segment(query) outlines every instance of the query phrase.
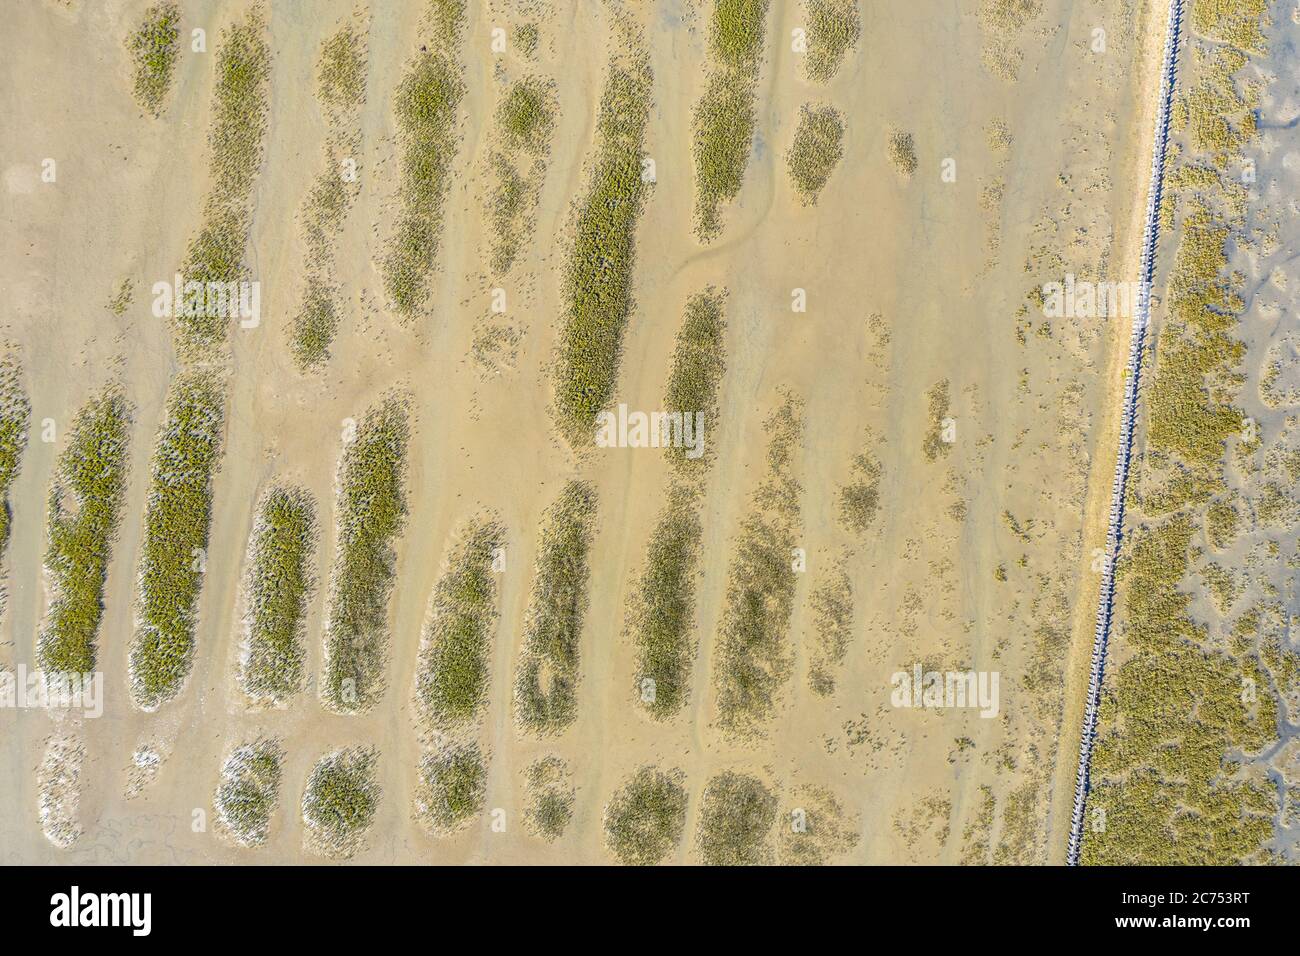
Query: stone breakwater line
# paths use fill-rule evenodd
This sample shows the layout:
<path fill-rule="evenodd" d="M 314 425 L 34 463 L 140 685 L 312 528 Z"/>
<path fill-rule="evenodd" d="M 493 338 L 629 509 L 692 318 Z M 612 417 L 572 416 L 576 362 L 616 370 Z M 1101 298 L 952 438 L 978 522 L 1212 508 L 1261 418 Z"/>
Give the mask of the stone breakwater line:
<path fill-rule="evenodd" d="M 1164 47 L 1152 150 L 1151 171 L 1141 252 L 1139 293 L 1127 360 L 1120 435 L 1113 484 L 1106 543 L 1078 765 L 1066 865 L 1078 866 L 1081 850 L 1092 753 L 1095 740 L 1107 645 L 1112 624 L 1115 589 L 1114 574 L 1122 539 L 1125 495 L 1138 405 L 1142 353 L 1150 317 L 1150 299 L 1159 229 L 1159 214 L 1173 94 L 1176 83 L 1177 56 L 1184 0 L 1170 0 L 1168 23 Z"/>

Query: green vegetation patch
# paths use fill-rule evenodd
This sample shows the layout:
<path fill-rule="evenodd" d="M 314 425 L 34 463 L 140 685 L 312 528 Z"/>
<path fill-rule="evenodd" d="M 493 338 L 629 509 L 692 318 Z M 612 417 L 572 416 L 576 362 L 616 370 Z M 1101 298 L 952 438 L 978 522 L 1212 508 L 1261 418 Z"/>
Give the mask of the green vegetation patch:
<path fill-rule="evenodd" d="M 516 81 L 499 104 L 496 113 L 496 127 L 499 132 L 500 148 L 492 151 L 488 159 L 489 188 L 487 204 L 488 217 L 492 230 L 492 269 L 498 275 L 506 273 L 512 267 L 530 229 L 530 215 L 541 189 L 557 109 L 553 84 L 535 76 L 528 76 Z"/>
<path fill-rule="evenodd" d="M 887 141 L 887 155 L 899 173 L 905 176 L 911 176 L 918 167 L 918 160 L 912 135 L 906 131 L 892 130 Z"/>
<path fill-rule="evenodd" d="M 695 230 L 701 241 L 710 241 L 722 231 L 721 207 L 738 196 L 747 165 L 755 126 L 755 87 L 759 73 L 768 0 L 716 0 L 710 25 L 709 45 L 715 64 L 703 95 L 696 106 L 694 118 L 694 152 L 696 176 Z"/>
<path fill-rule="evenodd" d="M 701 526 L 688 497 L 679 494 L 669 501 L 652 535 L 645 569 L 638 584 L 630 611 L 630 629 L 637 656 L 635 683 L 636 700 L 655 719 L 667 719 L 677 714 L 688 701 L 694 646 L 695 575 L 701 548 Z"/>
<path fill-rule="evenodd" d="M 927 393 L 929 420 L 928 428 L 923 440 L 922 449 L 927 460 L 934 461 L 951 450 L 951 442 L 944 440 L 945 423 L 950 419 L 950 384 L 946 378 L 935 384 Z"/>
<path fill-rule="evenodd" d="M 615 858 L 623 864 L 642 866 L 659 864 L 679 844 L 684 829 L 687 803 L 684 774 L 679 770 L 662 771 L 652 766 L 642 766 L 613 796 L 604 811 L 604 828 L 607 847 Z"/>
<path fill-rule="evenodd" d="M 373 748 L 354 747 L 331 752 L 322 757 L 313 768 L 305 787 L 302 802 L 302 816 L 308 830 L 308 838 L 313 848 L 325 855 L 335 857 L 349 857 L 358 850 L 365 833 L 372 824 L 381 794 L 375 775 L 378 751 Z"/>
<path fill-rule="evenodd" d="M 801 111 L 800 119 L 787 160 L 789 174 L 804 204 L 809 205 L 815 204 L 818 196 L 843 154 L 844 123 L 841 114 L 831 106 L 815 107 L 805 104 Z"/>
<path fill-rule="evenodd" d="M 697 835 L 697 847 L 703 864 L 714 866 L 738 866 L 767 865 L 774 862 L 775 850 L 772 837 L 779 807 L 777 798 L 762 781 L 748 774 L 729 771 L 714 776 L 707 785 L 701 798 L 700 818 Z"/>
<path fill-rule="evenodd" d="M 839 492 L 839 517 L 842 524 L 853 533 L 861 535 L 867 531 L 878 513 L 880 500 L 880 485 L 882 470 L 879 460 L 867 450 L 853 458 L 850 480 Z"/>
<path fill-rule="evenodd" d="M 807 76 L 815 82 L 824 83 L 833 78 L 844 56 L 857 42 L 862 32 L 857 0 L 807 0 Z"/>
<path fill-rule="evenodd" d="M 104 588 L 113 540 L 119 524 L 128 466 L 131 408 L 120 387 L 110 387 L 82 407 L 73 423 L 68 444 L 58 459 L 48 505 L 48 544 L 45 559 L 52 598 L 37 644 L 38 665 L 46 672 L 88 673 L 94 670 L 96 659 L 96 638 L 102 617 Z"/>
<path fill-rule="evenodd" d="M 769 475 L 756 493 L 754 508 L 743 521 L 730 567 L 722 620 L 715 640 L 714 681 L 720 725 L 726 733 L 743 736 L 758 733 L 761 724 L 774 715 L 778 698 L 790 672 L 791 656 L 787 632 L 793 606 L 796 580 L 793 564 L 798 507 L 799 487 L 789 473 L 790 459 L 803 426 L 797 406 L 789 399 L 766 423 L 771 439 L 769 450 Z"/>
<path fill-rule="evenodd" d="M 382 264 L 385 290 L 398 314 L 410 318 L 417 315 L 425 300 L 441 234 L 444 203 L 457 146 L 457 111 L 465 91 L 460 67 L 448 45 L 445 51 L 432 47 L 422 50 L 397 89 L 396 114 L 400 147 L 401 205 L 396 230 Z M 442 32 L 457 33 L 463 4 L 444 4 L 447 20 Z"/>
<path fill-rule="evenodd" d="M 421 648 L 416 692 L 421 709 L 433 726 L 442 730 L 467 726 L 481 714 L 487 699 L 491 642 L 498 615 L 495 561 L 504 543 L 505 528 L 495 521 L 485 520 L 473 522 L 449 559 L 448 567 L 436 585 Z"/>
<path fill-rule="evenodd" d="M 526 76 L 514 82 L 497 108 L 496 120 L 502 131 L 507 148 L 537 154 L 545 152 L 555 122 L 555 107 L 553 86 L 536 76 Z"/>
<path fill-rule="evenodd" d="M 1268 0 L 1194 0 L 1191 6 L 1191 23 L 1196 33 L 1217 41 L 1230 44 L 1245 51 L 1263 55 L 1266 51 L 1267 45 L 1262 26 L 1268 11 Z"/>
<path fill-rule="evenodd" d="M 281 703 L 296 694 L 301 685 L 305 656 L 304 640 L 306 607 L 315 585 L 312 563 L 317 534 L 314 499 L 305 489 L 277 485 L 263 496 L 251 536 L 245 592 L 245 644 L 241 658 L 241 683 L 251 697 Z"/>
<path fill-rule="evenodd" d="M 317 80 L 320 100 L 329 109 L 343 111 L 359 108 L 364 103 L 366 82 L 366 52 L 365 38 L 350 25 L 345 25 L 323 43 L 317 67 Z"/>
<path fill-rule="evenodd" d="M 394 581 L 396 559 L 393 543 L 404 527 L 406 512 L 404 477 L 410 429 L 407 402 L 394 394 L 371 408 L 356 429 L 355 436 L 345 449 L 340 465 L 337 516 L 337 548 L 331 583 L 325 635 L 325 670 L 321 695 L 329 708 L 342 712 L 356 712 L 369 708 L 382 693 L 388 632 L 387 619 L 388 598 Z"/>
<path fill-rule="evenodd" d="M 421 763 L 419 787 L 416 796 L 416 814 L 437 835 L 447 835 L 465 827 L 482 811 L 485 802 L 487 773 L 484 755 L 476 742 L 466 745 L 448 748 L 436 754 L 427 755 Z"/>
<path fill-rule="evenodd" d="M 597 144 L 589 190 L 577 207 L 574 242 L 564 278 L 565 307 L 554 374 L 558 425 L 573 446 L 589 444 L 596 415 L 609 404 L 617 378 L 623 334 L 633 307 L 631 291 L 636 229 L 646 188 L 641 171 L 641 152 L 649 106 L 650 76 L 644 64 L 627 68 L 611 62 L 604 89 L 596 136 Z"/>
<path fill-rule="evenodd" d="M 127 44 L 133 63 L 133 92 L 140 105 L 155 116 L 159 116 L 174 73 L 178 52 L 179 24 L 180 14 L 176 3 L 166 2 L 150 6 L 145 12 L 138 28 L 129 36 Z"/>
<path fill-rule="evenodd" d="M 11 530 L 12 515 L 8 495 L 18 470 L 22 454 L 26 446 L 31 408 L 22 380 L 21 368 L 15 356 L 7 355 L 0 359 L 0 559 L 5 554 Z"/>
<path fill-rule="evenodd" d="M 819 787 L 805 787 L 800 789 L 795 798 L 796 805 L 790 810 L 788 823 L 781 826 L 778 852 L 780 864 L 784 866 L 815 866 L 828 864 L 833 856 L 847 852 L 857 845 L 860 836 L 850 816 L 830 791 Z"/>
<path fill-rule="evenodd" d="M 569 768 L 563 759 L 552 755 L 538 760 L 529 765 L 524 774 L 527 803 L 525 813 L 525 824 L 531 832 L 549 843 L 561 837 L 572 819 L 576 791 L 569 781 Z"/>
<path fill-rule="evenodd" d="M 813 591 L 810 598 L 810 607 L 813 624 L 813 636 L 810 642 L 810 659 L 808 677 L 809 687 L 819 696 L 826 696 L 834 692 L 837 669 L 843 664 L 851 637 L 853 617 L 853 602 L 851 581 L 843 569 L 837 568 L 828 572 Z"/>
<path fill-rule="evenodd" d="M 725 370 L 726 346 L 725 293 L 710 288 L 688 299 L 684 322 L 677 336 L 672 367 L 665 393 L 665 407 L 669 412 L 700 413 L 704 429 L 716 434 L 719 415 L 719 392 L 722 376 Z M 703 454 L 697 459 L 688 458 L 685 444 L 670 445 L 666 451 L 669 459 L 679 471 L 707 468 L 714 454 L 706 440 Z"/>
<path fill-rule="evenodd" d="M 323 364 L 330 356 L 330 346 L 338 328 L 342 303 L 337 283 L 333 281 L 336 241 L 360 187 L 358 164 L 361 143 L 359 112 L 365 100 L 367 53 L 364 36 L 351 24 L 341 28 L 323 43 L 317 66 L 317 96 L 325 113 L 328 130 L 324 152 L 327 165 L 310 190 L 302 211 L 306 244 L 307 277 L 301 304 L 290 326 L 290 350 L 299 368 L 305 371 Z"/>
<path fill-rule="evenodd" d="M 576 715 L 580 638 L 587 601 L 588 556 L 596 513 L 595 490 L 586 482 L 570 481 L 545 516 L 534 582 L 528 610 L 515 692 L 516 719 L 523 728 L 542 734 L 557 733 L 571 723 Z"/>
<path fill-rule="evenodd" d="M 205 204 L 203 227 L 189 245 L 181 271 L 187 283 L 234 283 L 246 279 L 243 260 L 251 218 L 252 187 L 262 160 L 264 138 L 268 123 L 268 84 L 271 61 L 262 21 L 256 13 L 244 23 L 224 31 L 217 55 L 212 125 L 209 134 L 211 186 Z M 197 358 L 224 341 L 230 321 L 230 315 L 210 315 L 207 310 L 186 310 L 174 309 L 182 353 Z"/>
<path fill-rule="evenodd" d="M 302 370 L 318 366 L 329 359 L 331 346 L 339 324 L 339 305 L 336 291 L 320 274 L 308 276 L 302 304 L 292 323 L 290 348 L 295 361 Z"/>
<path fill-rule="evenodd" d="M 260 740 L 236 748 L 223 763 L 220 780 L 214 796 L 214 805 L 219 822 L 237 843 L 246 847 L 260 846 L 265 843 L 269 834 L 270 821 L 278 803 L 284 752 L 276 740 Z"/>
<path fill-rule="evenodd" d="M 225 389 L 215 375 L 204 372 L 183 372 L 173 381 L 152 463 L 151 486 L 146 508 L 137 597 L 137 627 L 129 654 L 133 698 L 140 707 L 153 709 L 179 692 L 192 663 L 197 604 L 205 567 L 212 508 L 212 481 L 220 458 L 224 420 Z"/>

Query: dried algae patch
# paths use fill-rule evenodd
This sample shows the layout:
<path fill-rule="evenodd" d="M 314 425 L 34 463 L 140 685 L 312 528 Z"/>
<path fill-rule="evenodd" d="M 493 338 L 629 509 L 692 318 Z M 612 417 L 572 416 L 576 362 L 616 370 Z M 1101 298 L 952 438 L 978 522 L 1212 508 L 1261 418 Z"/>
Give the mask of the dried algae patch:
<path fill-rule="evenodd" d="M 438 753 L 427 755 L 421 763 L 420 778 L 416 794 L 416 816 L 434 835 L 445 836 L 464 828 L 483 811 L 486 795 L 486 760 L 478 744 L 472 743 L 461 746 L 449 747 Z"/>
<path fill-rule="evenodd" d="M 416 687 L 417 703 L 425 719 L 434 727 L 443 730 L 468 726 L 482 714 L 487 698 L 491 644 L 498 616 L 496 572 L 494 565 L 504 543 L 505 528 L 494 520 L 480 520 L 470 523 L 453 552 L 431 598 L 430 612 L 421 644 Z"/>
<path fill-rule="evenodd" d="M 530 598 L 514 694 L 516 722 L 522 729 L 541 734 L 559 733 L 576 718 L 580 639 L 587 602 L 588 558 L 596 513 L 596 496 L 590 484 L 571 480 L 545 515 L 532 592 Z"/>
<path fill-rule="evenodd" d="M 96 668 L 96 640 L 103 613 L 104 588 L 113 541 L 119 524 L 128 465 L 131 409 L 120 387 L 110 386 L 80 409 L 72 425 L 68 445 L 59 457 L 49 498 L 45 568 L 49 578 L 51 602 L 37 641 L 37 660 L 45 672 L 90 673 Z"/>
<path fill-rule="evenodd" d="M 552 842 L 562 836 L 572 819 L 575 795 L 567 763 L 555 755 L 536 760 L 524 770 L 525 795 L 527 801 L 525 811 L 525 825 L 531 833 L 548 842 Z"/>
<path fill-rule="evenodd" d="M 684 774 L 679 770 L 664 771 L 652 766 L 643 766 L 612 796 L 604 811 L 605 846 L 621 864 L 642 866 L 659 864 L 680 842 L 685 825 L 687 798 Z"/>
<path fill-rule="evenodd" d="M 174 380 L 167 401 L 164 423 L 153 456 L 150 491 L 146 506 L 136 605 L 136 626 L 129 657 L 133 699 L 139 707 L 152 710 L 179 692 L 192 664 L 197 604 L 204 574 L 212 508 L 212 482 L 220 457 L 225 415 L 223 386 L 214 374 L 185 371 Z"/>
<path fill-rule="evenodd" d="M 641 168 L 642 148 L 649 106 L 650 75 L 644 62 L 626 66 L 612 62 L 606 78 L 597 125 L 596 149 L 588 191 L 577 207 L 573 245 L 564 276 L 564 311 L 554 375 L 556 412 L 559 428 L 574 448 L 589 444 L 597 413 L 609 405 L 617 379 L 623 335 L 633 307 L 632 286 L 636 228 L 646 190 Z"/>
<path fill-rule="evenodd" d="M 804 205 L 815 205 L 818 196 L 843 155 L 844 122 L 841 114 L 832 107 L 814 107 L 806 103 L 801 110 L 800 119 L 787 159 L 788 173 Z"/>
<path fill-rule="evenodd" d="M 373 822 L 381 794 L 376 778 L 377 751 L 372 748 L 352 747 L 327 753 L 314 766 L 305 786 L 302 801 L 302 816 L 305 827 L 304 842 L 309 849 L 321 855 L 333 858 L 346 858 L 355 854 L 363 845 L 365 835 Z"/>
<path fill-rule="evenodd" d="M 261 499 L 250 540 L 244 589 L 244 632 L 241 649 L 240 684 L 251 698 L 282 704 L 298 692 L 302 684 L 305 655 L 305 617 L 308 602 L 314 590 L 313 554 L 317 535 L 315 500 L 302 488 L 275 485 Z"/>
<path fill-rule="evenodd" d="M 702 795 L 696 843 L 701 862 L 711 866 L 738 866 L 771 865 L 775 860 L 774 831 L 779 807 L 777 798 L 761 780 L 748 774 L 729 771 L 711 777 Z"/>
<path fill-rule="evenodd" d="M 457 114 L 465 89 L 455 51 L 463 17 L 463 4 L 433 4 L 434 30 L 439 42 L 426 46 L 415 59 L 398 88 L 395 107 L 400 149 L 400 207 L 396 228 L 383 259 L 382 270 L 385 291 L 399 315 L 409 319 L 418 315 L 425 304 L 441 235 L 445 200 L 457 147 Z"/>
<path fill-rule="evenodd" d="M 708 243 L 722 231 L 721 208 L 738 196 L 748 162 L 755 126 L 756 85 L 760 68 L 768 0 L 715 0 L 709 28 L 709 54 L 713 62 L 707 88 L 694 109 L 694 151 L 696 182 L 695 231 L 700 240 Z"/>
<path fill-rule="evenodd" d="M 810 80 L 820 83 L 829 82 L 837 72 L 846 53 L 856 45 L 861 34 L 861 26 L 857 0 L 806 0 L 807 75 Z"/>
<path fill-rule="evenodd" d="M 139 26 L 128 38 L 127 45 L 133 64 L 133 92 L 140 105 L 156 117 L 162 114 L 164 101 L 171 84 L 179 49 L 178 45 L 180 12 L 177 4 L 168 2 L 151 5 L 144 13 Z"/>
<path fill-rule="evenodd" d="M 278 804 L 284 753 L 277 740 L 260 740 L 237 747 L 223 763 L 219 783 L 214 796 L 214 806 L 219 827 L 241 846 L 252 847 L 263 845 L 269 836 L 270 822 Z"/>
<path fill-rule="evenodd" d="M 388 636 L 387 609 L 396 569 L 394 541 L 404 528 L 406 513 L 404 481 L 410 429 L 408 404 L 401 396 L 390 395 L 369 410 L 346 447 L 339 467 L 336 554 L 331 580 L 325 634 L 325 659 L 321 693 L 324 704 L 336 712 L 351 713 L 369 709 L 382 694 Z"/>

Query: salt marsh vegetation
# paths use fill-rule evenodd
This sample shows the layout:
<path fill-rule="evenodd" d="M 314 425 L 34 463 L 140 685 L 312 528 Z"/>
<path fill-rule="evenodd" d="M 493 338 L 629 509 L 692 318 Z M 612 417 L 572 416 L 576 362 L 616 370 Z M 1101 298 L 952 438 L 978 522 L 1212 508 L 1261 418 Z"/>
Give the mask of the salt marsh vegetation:
<path fill-rule="evenodd" d="M 394 541 L 404 528 L 407 510 L 405 488 L 406 455 L 410 434 L 408 399 L 393 393 L 371 408 L 348 441 L 339 464 L 336 553 L 331 578 L 325 630 L 325 659 L 321 693 L 325 705 L 336 712 L 351 713 L 369 709 L 383 692 L 388 634 L 388 600 L 394 581 L 396 560 Z"/>
<path fill-rule="evenodd" d="M 305 620 L 307 604 L 315 588 L 313 557 L 317 535 L 316 507 L 313 497 L 304 489 L 278 484 L 262 495 L 249 544 L 243 598 L 245 603 L 240 664 L 240 682 L 246 694 L 255 699 L 281 705 L 298 692 L 302 684 L 305 656 Z"/>
<path fill-rule="evenodd" d="M 113 541 L 118 528 L 127 473 L 132 409 L 119 386 L 110 386 L 80 409 L 73 423 L 67 445 L 58 460 L 49 497 L 45 566 L 52 598 L 37 643 L 37 656 L 41 669 L 52 672 L 89 673 L 95 669 L 97 636 L 103 613 L 104 588 Z"/>

